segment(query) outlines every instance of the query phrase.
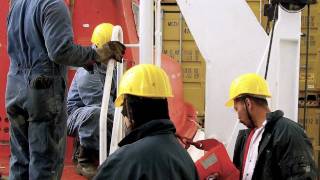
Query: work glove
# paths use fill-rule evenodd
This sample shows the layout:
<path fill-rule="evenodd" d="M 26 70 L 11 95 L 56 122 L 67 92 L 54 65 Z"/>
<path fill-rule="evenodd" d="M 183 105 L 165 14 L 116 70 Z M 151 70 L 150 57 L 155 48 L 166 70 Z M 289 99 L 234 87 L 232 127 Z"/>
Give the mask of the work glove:
<path fill-rule="evenodd" d="M 111 58 L 117 61 L 118 62 L 122 63 L 122 59 L 126 49 L 124 45 L 118 41 L 109 41 L 109 42 L 103 45 L 102 48 L 97 48 L 96 51 L 98 55 L 98 57 L 96 61 L 104 64 L 108 64 L 108 62 Z"/>

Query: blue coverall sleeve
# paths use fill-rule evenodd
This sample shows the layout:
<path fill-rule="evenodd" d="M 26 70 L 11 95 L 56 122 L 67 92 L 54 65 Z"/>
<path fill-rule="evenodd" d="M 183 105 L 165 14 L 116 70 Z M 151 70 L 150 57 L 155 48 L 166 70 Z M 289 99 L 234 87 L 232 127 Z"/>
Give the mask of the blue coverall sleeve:
<path fill-rule="evenodd" d="M 69 116 L 73 111 L 74 111 L 79 108 L 84 106 L 83 102 L 81 100 L 80 96 L 79 96 L 77 80 L 76 79 L 77 73 L 76 73 L 74 78 L 71 84 L 70 88 L 68 92 L 67 101 L 67 111 Z"/>
<path fill-rule="evenodd" d="M 94 106 L 101 107 L 102 103 L 104 84 L 105 74 L 100 73 L 96 70 L 91 73 L 87 72 L 84 68 L 78 68 L 78 69 L 75 75 L 68 93 L 68 100 L 67 105 L 69 114 L 76 109 L 80 107 L 90 107 Z M 112 83 L 109 101 L 108 106 L 108 114 L 114 114 L 114 98 L 116 89 L 115 88 L 115 82 Z"/>
<path fill-rule="evenodd" d="M 77 76 L 76 76 L 78 91 L 80 97 L 82 101 L 85 106 L 101 106 L 103 93 L 103 88 L 104 84 L 101 80 L 100 74 L 97 73 L 99 72 L 90 73 L 83 69 L 84 68 L 79 68 L 77 72 Z"/>
<path fill-rule="evenodd" d="M 48 52 L 49 58 L 56 63 L 60 64 L 76 66 L 80 67 L 88 64 L 92 64 L 97 57 L 96 52 L 90 47 L 83 47 L 79 45 L 74 44 L 73 39 L 73 33 L 70 14 L 66 6 L 62 0 L 55 1 L 51 1 L 45 4 L 45 7 L 42 8 L 43 11 L 41 15 L 41 19 L 43 35 L 45 40 L 45 44 Z"/>

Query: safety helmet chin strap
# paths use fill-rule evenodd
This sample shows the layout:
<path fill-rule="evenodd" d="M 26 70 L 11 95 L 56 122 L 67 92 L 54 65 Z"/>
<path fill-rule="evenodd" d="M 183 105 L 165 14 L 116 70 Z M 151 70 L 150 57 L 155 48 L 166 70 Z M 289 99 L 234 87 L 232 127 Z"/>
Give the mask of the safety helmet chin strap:
<path fill-rule="evenodd" d="M 249 120 L 253 126 L 254 126 L 255 125 L 253 121 L 252 117 L 248 110 L 248 106 L 246 102 L 247 97 L 245 97 L 244 96 L 243 101 L 245 105 L 246 112 Z M 252 127 L 252 129 L 253 128 L 255 127 Z"/>

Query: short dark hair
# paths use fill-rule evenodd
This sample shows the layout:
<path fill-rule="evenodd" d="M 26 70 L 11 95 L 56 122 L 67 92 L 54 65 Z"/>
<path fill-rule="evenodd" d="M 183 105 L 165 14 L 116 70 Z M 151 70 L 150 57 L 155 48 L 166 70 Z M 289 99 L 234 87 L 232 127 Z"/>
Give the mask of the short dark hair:
<path fill-rule="evenodd" d="M 130 117 L 134 122 L 135 127 L 137 127 L 143 124 L 152 120 L 161 119 L 169 119 L 169 113 L 167 99 L 163 98 L 156 98 L 158 99 L 137 96 L 131 95 L 125 95 L 122 114 L 125 116 Z"/>
<path fill-rule="evenodd" d="M 250 94 L 247 94 L 243 95 L 233 100 L 236 102 L 240 101 L 244 101 L 247 97 L 248 98 L 254 102 L 259 106 L 263 106 L 264 107 L 268 106 L 268 100 L 267 102 L 266 98 L 252 95 Z"/>

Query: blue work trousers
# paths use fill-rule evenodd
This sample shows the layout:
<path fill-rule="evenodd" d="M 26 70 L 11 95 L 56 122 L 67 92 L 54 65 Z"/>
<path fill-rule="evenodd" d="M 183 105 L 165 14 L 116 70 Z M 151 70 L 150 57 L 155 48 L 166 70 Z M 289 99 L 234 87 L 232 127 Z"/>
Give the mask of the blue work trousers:
<path fill-rule="evenodd" d="M 85 107 L 82 107 L 75 110 L 74 112 L 69 115 L 67 123 L 68 131 L 68 135 L 73 136 L 78 136 L 80 143 L 80 145 L 86 148 L 97 150 L 99 150 L 99 122 L 101 107 L 93 106 L 89 106 Z M 108 114 L 107 117 L 107 142 L 109 148 L 111 138 L 113 122 L 113 114 Z"/>
<path fill-rule="evenodd" d="M 67 117 L 66 108 L 66 89 L 65 76 L 61 73 L 54 72 L 46 73 L 38 73 L 29 69 L 16 69 L 10 68 L 7 78 L 6 101 L 6 109 L 8 117 L 10 121 L 10 145 L 11 151 L 9 180 L 14 180 L 53 180 L 60 179 L 62 174 L 65 150 L 66 142 L 66 121 Z"/>

